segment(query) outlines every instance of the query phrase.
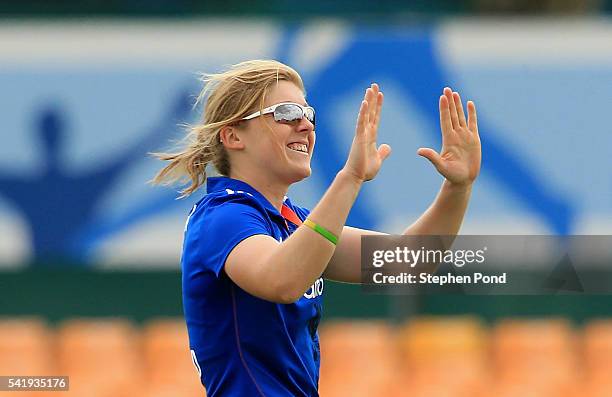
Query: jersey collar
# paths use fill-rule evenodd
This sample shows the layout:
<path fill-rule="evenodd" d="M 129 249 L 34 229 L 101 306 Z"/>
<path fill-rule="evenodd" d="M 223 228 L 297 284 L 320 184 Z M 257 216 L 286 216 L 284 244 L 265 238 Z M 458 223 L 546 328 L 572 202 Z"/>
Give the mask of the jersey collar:
<path fill-rule="evenodd" d="M 243 192 L 254 198 L 264 206 L 267 211 L 277 216 L 282 217 L 278 210 L 259 192 L 254 188 L 245 182 L 232 178 L 219 176 L 221 177 L 208 177 L 206 183 L 207 193 L 220 192 L 218 191 L 230 190 L 236 192 Z M 289 199 L 285 195 L 284 199 L 284 203 L 289 203 Z"/>

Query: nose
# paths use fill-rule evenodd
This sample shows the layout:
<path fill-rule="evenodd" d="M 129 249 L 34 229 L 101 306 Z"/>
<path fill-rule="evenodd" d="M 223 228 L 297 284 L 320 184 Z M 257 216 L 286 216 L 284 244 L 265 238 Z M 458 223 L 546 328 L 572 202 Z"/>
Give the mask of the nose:
<path fill-rule="evenodd" d="M 314 130 L 314 124 L 305 117 L 302 117 L 302 118 L 297 125 L 298 131 L 298 132 L 305 133 L 309 133 Z"/>

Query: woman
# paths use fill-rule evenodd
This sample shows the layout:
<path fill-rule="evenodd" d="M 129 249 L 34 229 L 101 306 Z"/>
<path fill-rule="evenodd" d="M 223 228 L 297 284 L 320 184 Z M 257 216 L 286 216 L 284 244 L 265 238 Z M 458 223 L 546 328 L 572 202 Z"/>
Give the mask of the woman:
<path fill-rule="evenodd" d="M 275 61 L 249 61 L 235 65 L 223 73 L 205 76 L 205 86 L 198 100 L 206 99 L 203 122 L 190 130 L 188 147 L 178 153 L 157 155 L 170 163 L 155 177 L 155 182 L 172 183 L 186 176 L 190 183 L 182 192 L 185 197 L 206 183 L 207 194 L 193 207 L 186 225 L 182 260 L 183 278 L 183 301 L 193 358 L 209 396 L 318 396 L 319 346 L 317 328 L 321 313 L 323 279 L 357 283 L 360 279 L 360 235 L 381 233 L 344 226 L 349 211 L 363 183 L 374 178 L 391 151 L 389 145 L 376 145 L 383 95 L 376 83 L 367 88 L 359 110 L 355 135 L 347 161 L 312 212 L 294 204 L 286 196 L 289 186 L 311 175 L 310 163 L 315 145 L 315 112 L 306 102 L 302 80 L 294 69 Z M 454 235 L 458 232 L 480 164 L 480 148 L 474 103 L 468 102 L 468 120 L 464 115 L 459 95 L 446 88 L 439 101 L 443 142 L 441 154 L 429 148 L 419 148 L 418 154 L 428 159 L 445 178 L 439 193 L 432 205 L 405 233 Z M 207 178 L 206 166 L 214 166 L 221 176 Z"/>

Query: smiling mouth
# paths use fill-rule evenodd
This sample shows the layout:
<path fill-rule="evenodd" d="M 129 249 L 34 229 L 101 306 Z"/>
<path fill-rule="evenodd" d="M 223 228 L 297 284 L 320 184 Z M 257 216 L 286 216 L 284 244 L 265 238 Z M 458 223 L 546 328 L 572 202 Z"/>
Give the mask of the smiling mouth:
<path fill-rule="evenodd" d="M 308 154 L 308 149 L 306 145 L 304 144 L 295 143 L 287 145 L 288 148 L 293 151 L 305 154 Z"/>

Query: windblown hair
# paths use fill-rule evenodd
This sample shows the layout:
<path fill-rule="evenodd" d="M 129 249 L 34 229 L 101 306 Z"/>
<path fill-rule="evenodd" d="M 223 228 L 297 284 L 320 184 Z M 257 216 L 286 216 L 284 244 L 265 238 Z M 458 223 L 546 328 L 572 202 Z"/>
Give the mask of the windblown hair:
<path fill-rule="evenodd" d="M 263 109 L 267 94 L 273 85 L 282 80 L 292 82 L 304 92 L 303 80 L 294 69 L 277 61 L 271 60 L 252 60 L 239 63 L 220 73 L 212 74 L 202 74 L 200 80 L 205 84 L 196 101 L 196 105 L 205 102 L 202 120 L 199 124 L 188 126 L 183 149 L 174 153 L 152 153 L 156 158 L 169 162 L 152 180 L 153 184 L 171 185 L 178 184 L 186 185 L 180 192 L 182 198 L 189 196 L 205 183 L 207 175 L 206 166 L 211 163 L 219 174 L 229 176 L 231 168 L 227 152 L 219 138 L 219 132 L 225 126 L 238 124 L 242 118 L 253 112 Z"/>

